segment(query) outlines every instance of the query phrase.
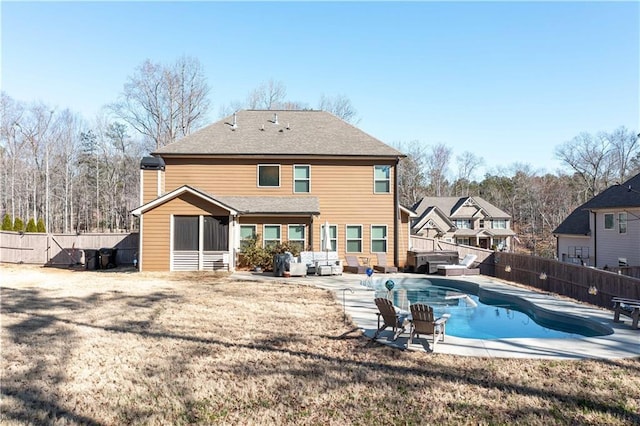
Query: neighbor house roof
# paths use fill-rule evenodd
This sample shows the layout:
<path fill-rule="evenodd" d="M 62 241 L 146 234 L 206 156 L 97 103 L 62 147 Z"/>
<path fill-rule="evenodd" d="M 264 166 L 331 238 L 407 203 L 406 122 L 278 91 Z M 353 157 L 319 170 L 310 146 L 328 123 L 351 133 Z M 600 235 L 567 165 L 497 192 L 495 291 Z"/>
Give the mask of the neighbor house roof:
<path fill-rule="evenodd" d="M 225 196 L 216 197 L 198 189 L 187 185 L 184 185 L 172 191 L 133 210 L 132 214 L 138 216 L 183 194 L 188 193 L 196 196 L 214 205 L 224 208 L 234 215 L 266 214 L 281 215 L 320 215 L 318 197 L 285 197 L 243 196 L 239 197 Z"/>
<path fill-rule="evenodd" d="M 554 234 L 575 235 L 589 235 L 591 231 L 590 228 L 589 211 L 596 209 L 625 208 L 631 208 L 640 207 L 640 173 L 625 182 L 621 184 L 613 185 L 575 209 L 553 232 Z"/>
<path fill-rule="evenodd" d="M 350 124 L 327 112 L 321 111 L 306 111 L 242 110 L 175 142 L 158 149 L 153 153 L 160 155 L 214 155 L 218 156 L 255 155 L 263 156 L 276 155 L 379 157 L 405 157 L 402 153 Z"/>
<path fill-rule="evenodd" d="M 490 218 L 506 219 L 510 218 L 510 215 L 480 197 L 475 196 L 473 197 L 425 197 L 414 206 L 414 211 L 421 215 L 430 207 L 436 207 L 449 216 L 449 218 L 455 217 L 462 218 L 466 216 L 453 216 L 458 209 L 468 200 L 470 200 L 480 208 L 485 211 Z"/>

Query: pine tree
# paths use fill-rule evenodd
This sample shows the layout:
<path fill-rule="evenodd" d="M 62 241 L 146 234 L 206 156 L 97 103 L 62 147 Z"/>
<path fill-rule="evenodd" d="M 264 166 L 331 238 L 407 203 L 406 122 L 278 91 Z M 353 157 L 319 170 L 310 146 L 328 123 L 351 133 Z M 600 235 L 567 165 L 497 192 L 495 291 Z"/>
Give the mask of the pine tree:
<path fill-rule="evenodd" d="M 33 233 L 35 233 L 37 230 L 35 220 L 32 218 L 30 218 L 27 224 L 26 228 L 26 232 Z"/>
<path fill-rule="evenodd" d="M 37 223 L 37 231 L 35 232 L 41 233 L 45 233 L 47 232 L 46 229 L 44 222 L 42 218 L 40 218 Z"/>
<path fill-rule="evenodd" d="M 24 224 L 23 220 L 17 217 L 14 221 L 14 225 L 13 230 L 17 232 L 21 232 L 24 231 Z"/>
<path fill-rule="evenodd" d="M 9 214 L 5 214 L 3 219 L 2 226 L 2 230 L 5 231 L 12 231 L 13 229 L 13 222 L 10 215 Z"/>

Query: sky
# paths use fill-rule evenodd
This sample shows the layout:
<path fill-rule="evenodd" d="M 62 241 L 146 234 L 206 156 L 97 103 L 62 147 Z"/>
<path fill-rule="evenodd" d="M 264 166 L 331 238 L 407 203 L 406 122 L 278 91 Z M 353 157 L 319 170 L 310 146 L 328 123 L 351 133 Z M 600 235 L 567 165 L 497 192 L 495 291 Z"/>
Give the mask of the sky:
<path fill-rule="evenodd" d="M 555 148 L 583 132 L 612 131 L 622 126 L 640 133 L 640 2 L 481 2 L 204 2 L 0 2 L 1 26 L 0 88 L 14 99 L 27 102 L 41 101 L 58 109 L 68 108 L 91 121 L 104 105 L 116 101 L 127 79 L 144 60 L 168 64 L 185 55 L 197 58 L 204 68 L 211 95 L 210 123 L 219 119 L 221 107 L 244 100 L 250 91 L 269 79 L 282 82 L 287 87 L 287 99 L 317 108 L 321 95 L 349 97 L 359 116 L 357 127 L 389 145 L 420 144 L 428 148 L 443 143 L 452 150 L 451 170 L 455 169 L 455 157 L 467 151 L 485 159 L 480 173 L 493 173 L 523 163 L 542 173 L 569 170 L 555 158 Z"/>

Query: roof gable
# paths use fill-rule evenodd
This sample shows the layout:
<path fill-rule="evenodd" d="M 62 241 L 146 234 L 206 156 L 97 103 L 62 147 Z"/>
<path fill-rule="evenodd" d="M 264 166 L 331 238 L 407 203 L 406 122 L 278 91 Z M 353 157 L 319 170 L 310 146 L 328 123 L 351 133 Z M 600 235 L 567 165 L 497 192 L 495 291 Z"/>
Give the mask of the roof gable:
<path fill-rule="evenodd" d="M 191 194 L 207 202 L 229 211 L 233 215 L 239 214 L 236 210 L 205 193 L 187 185 L 184 185 L 151 201 L 131 211 L 134 216 L 139 216 L 169 201 L 186 193 Z"/>
<path fill-rule="evenodd" d="M 227 117 L 177 141 L 158 149 L 154 154 L 163 155 L 212 155 L 221 156 L 258 155 L 262 156 L 281 155 L 372 157 L 398 158 L 406 155 L 331 114 L 323 111 L 301 111 L 241 110 L 231 116 Z"/>

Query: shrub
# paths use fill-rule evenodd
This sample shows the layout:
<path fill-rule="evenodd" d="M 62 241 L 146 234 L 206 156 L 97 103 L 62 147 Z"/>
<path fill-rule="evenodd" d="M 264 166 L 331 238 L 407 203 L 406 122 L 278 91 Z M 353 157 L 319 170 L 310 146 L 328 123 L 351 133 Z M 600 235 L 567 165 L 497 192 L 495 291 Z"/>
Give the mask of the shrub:
<path fill-rule="evenodd" d="M 13 230 L 17 232 L 21 232 L 24 231 L 24 222 L 19 218 L 15 218 L 14 223 Z"/>
<path fill-rule="evenodd" d="M 35 233 L 37 230 L 36 224 L 34 219 L 32 218 L 30 218 L 27 224 L 26 228 L 26 232 L 33 233 Z"/>
<path fill-rule="evenodd" d="M 37 232 L 42 233 L 46 233 L 47 231 L 44 222 L 42 218 L 40 218 L 37 223 Z"/>
<path fill-rule="evenodd" d="M 242 245 L 242 254 L 239 260 L 242 266 L 253 267 L 259 267 L 265 270 L 271 270 L 273 265 L 273 252 L 261 246 L 260 243 L 261 239 L 259 235 L 254 236 L 243 240 Z"/>
<path fill-rule="evenodd" d="M 3 218 L 2 226 L 2 230 L 5 231 L 11 231 L 14 229 L 13 226 L 13 220 L 12 220 L 10 215 L 9 214 L 5 214 Z"/>

